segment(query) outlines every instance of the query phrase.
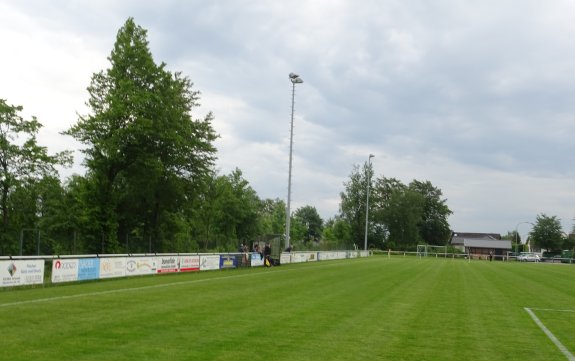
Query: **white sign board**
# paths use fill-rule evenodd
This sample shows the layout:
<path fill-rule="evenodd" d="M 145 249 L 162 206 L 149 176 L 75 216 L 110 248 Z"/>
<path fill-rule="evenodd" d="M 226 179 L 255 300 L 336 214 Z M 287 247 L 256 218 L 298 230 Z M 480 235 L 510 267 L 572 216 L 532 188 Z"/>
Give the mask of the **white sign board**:
<path fill-rule="evenodd" d="M 122 257 L 117 257 L 113 258 L 100 258 L 100 278 L 109 278 L 124 277 L 126 274 L 126 258 Z"/>
<path fill-rule="evenodd" d="M 51 279 L 52 283 L 69 282 L 78 280 L 78 259 L 55 259 L 52 263 L 52 272 Z"/>
<path fill-rule="evenodd" d="M 251 253 L 250 262 L 251 267 L 263 266 L 264 264 L 264 260 L 263 256 L 259 253 Z"/>
<path fill-rule="evenodd" d="M 220 267 L 220 256 L 218 255 L 201 255 L 200 258 L 200 270 L 204 271 L 205 270 L 218 270 Z"/>
<path fill-rule="evenodd" d="M 282 253 L 281 252 L 280 259 L 280 264 L 287 264 L 291 263 L 291 254 L 289 253 L 284 253 L 286 252 Z"/>
<path fill-rule="evenodd" d="M 182 272 L 199 271 L 200 269 L 200 256 L 196 255 L 192 255 L 194 256 L 180 256 L 180 264 L 179 268 L 181 273 Z"/>
<path fill-rule="evenodd" d="M 177 256 L 170 256 L 168 257 L 164 256 L 162 257 L 158 257 L 158 265 L 157 272 L 160 273 L 167 273 L 178 272 L 178 262 L 179 260 Z"/>
<path fill-rule="evenodd" d="M 146 275 L 155 274 L 157 270 L 157 261 L 156 257 L 136 257 L 132 258 L 128 258 L 126 261 L 126 276 L 142 275 Z"/>
<path fill-rule="evenodd" d="M 42 284 L 44 276 L 44 260 L 11 260 L 7 261 L 0 261 L 0 287 L 5 287 L 38 284 Z"/>

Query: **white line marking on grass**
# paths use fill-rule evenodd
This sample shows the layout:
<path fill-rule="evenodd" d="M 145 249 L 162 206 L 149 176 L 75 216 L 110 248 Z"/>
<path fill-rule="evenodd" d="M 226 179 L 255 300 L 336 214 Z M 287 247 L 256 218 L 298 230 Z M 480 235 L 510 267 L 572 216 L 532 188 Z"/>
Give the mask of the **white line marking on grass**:
<path fill-rule="evenodd" d="M 562 312 L 571 313 L 575 313 L 575 310 L 563 309 L 555 309 L 537 308 L 528 308 L 534 311 L 540 311 L 557 312 Z"/>
<path fill-rule="evenodd" d="M 272 274 L 267 272 L 259 272 L 257 273 L 253 273 L 220 277 L 201 279 L 198 280 L 182 281 L 162 284 L 128 288 L 110 290 L 77 294 L 73 295 L 61 296 L 14 302 L 8 303 L 0 304 L 0 308 L 13 306 L 17 306 L 38 303 L 44 303 L 46 302 L 80 298 L 84 297 L 104 295 L 127 292 L 151 289 L 191 284 L 200 283 L 215 280 L 230 279 L 250 276 Z M 285 270 L 277 270 L 272 273 L 294 271 L 298 269 L 287 269 Z"/>
<path fill-rule="evenodd" d="M 575 361 L 575 357 L 555 336 L 540 320 L 530 308 L 524 308 L 531 317 L 535 322 L 547 336 L 559 349 L 567 358 L 570 361 Z"/>
<path fill-rule="evenodd" d="M 198 280 L 182 281 L 162 284 L 120 289 L 109 290 L 94 292 L 76 294 L 72 295 L 44 298 L 29 300 L 0 304 L 0 308 L 47 302 L 54 301 L 79 298 L 93 296 L 113 294 L 117 293 L 128 292 L 151 289 L 175 286 L 182 285 L 186 285 L 205 282 L 213 280 L 218 280 L 239 278 L 260 275 L 267 275 L 280 272 L 287 272 L 308 269 L 312 267 L 321 267 L 316 265 L 304 268 L 294 268 L 290 269 L 274 270 L 271 272 L 261 272 L 210 278 L 202 279 Z M 329 266 L 348 265 L 349 263 L 341 263 L 337 264 L 321 265 L 323 267 Z"/>

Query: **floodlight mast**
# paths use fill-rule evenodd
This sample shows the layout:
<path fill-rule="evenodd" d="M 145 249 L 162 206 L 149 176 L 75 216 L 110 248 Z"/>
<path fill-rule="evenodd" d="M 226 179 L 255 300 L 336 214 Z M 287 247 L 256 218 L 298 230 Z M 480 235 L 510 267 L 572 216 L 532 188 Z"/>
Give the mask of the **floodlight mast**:
<path fill-rule="evenodd" d="M 367 251 L 368 226 L 369 214 L 369 193 L 370 189 L 371 169 L 371 160 L 374 156 L 373 154 L 369 154 L 366 172 L 366 214 L 365 233 L 364 246 L 364 250 Z"/>
<path fill-rule="evenodd" d="M 303 83 L 303 80 L 296 74 L 292 72 L 289 75 L 290 80 L 292 83 L 292 103 L 291 112 L 290 135 L 289 162 L 288 179 L 288 192 L 286 210 L 286 248 L 290 248 L 290 237 L 291 215 L 290 207 L 291 199 L 291 188 L 292 166 L 293 139 L 294 112 L 295 90 L 295 85 Z"/>

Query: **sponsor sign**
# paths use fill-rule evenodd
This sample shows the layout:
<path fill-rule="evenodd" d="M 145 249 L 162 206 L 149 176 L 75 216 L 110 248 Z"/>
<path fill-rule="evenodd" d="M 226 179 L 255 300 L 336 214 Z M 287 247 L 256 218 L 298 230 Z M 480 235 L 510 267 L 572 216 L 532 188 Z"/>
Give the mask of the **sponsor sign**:
<path fill-rule="evenodd" d="M 157 261 L 156 257 L 136 257 L 132 258 L 128 258 L 126 261 L 126 276 L 142 275 L 146 275 L 155 274 L 157 269 Z"/>
<path fill-rule="evenodd" d="M 327 260 L 331 260 L 336 259 L 337 255 L 337 252 L 319 252 L 318 255 L 318 260 L 320 261 Z"/>
<path fill-rule="evenodd" d="M 199 271 L 200 269 L 200 256 L 196 255 L 192 256 L 180 256 L 180 264 L 179 268 L 181 273 L 182 272 Z"/>
<path fill-rule="evenodd" d="M 53 260 L 52 267 L 52 272 L 51 279 L 52 283 L 69 282 L 78 280 L 78 259 L 57 259 Z"/>
<path fill-rule="evenodd" d="M 280 264 L 287 264 L 291 263 L 291 254 L 289 253 L 282 253 L 280 256 Z"/>
<path fill-rule="evenodd" d="M 89 280 L 98 279 L 99 277 L 100 266 L 100 262 L 99 258 L 83 258 L 78 260 L 78 280 Z"/>
<path fill-rule="evenodd" d="M 0 261 L 0 287 L 5 287 L 26 285 L 39 284 L 43 284 L 44 272 L 44 260 L 10 260 L 8 261 Z"/>
<path fill-rule="evenodd" d="M 313 262 L 318 260 L 318 253 L 316 252 L 297 252 L 292 254 L 292 263 Z"/>
<path fill-rule="evenodd" d="M 109 278 L 124 277 L 126 274 L 126 258 L 122 257 L 117 257 L 115 258 L 100 258 L 100 264 L 99 277 L 103 279 L 104 278 Z"/>
<path fill-rule="evenodd" d="M 325 252 L 319 252 L 317 256 L 318 260 L 321 261 L 326 260 L 345 259 L 346 257 L 346 252 L 334 251 L 329 251 Z"/>
<path fill-rule="evenodd" d="M 157 272 L 160 273 L 165 273 L 178 272 L 178 260 L 179 260 L 177 256 L 173 256 L 169 257 L 158 257 L 158 263 Z"/>
<path fill-rule="evenodd" d="M 300 263 L 305 262 L 307 261 L 307 257 L 305 253 L 293 253 L 292 256 L 291 262 L 294 263 Z"/>
<path fill-rule="evenodd" d="M 219 269 L 220 265 L 220 256 L 218 255 L 201 255 L 200 258 L 200 270 L 204 271 L 205 270 L 215 270 Z"/>
<path fill-rule="evenodd" d="M 221 255 L 220 258 L 220 269 L 224 269 L 235 268 L 237 267 L 236 261 L 236 257 L 233 255 Z"/>
<path fill-rule="evenodd" d="M 348 251 L 347 256 L 347 258 L 355 258 L 359 257 L 359 255 L 358 251 Z"/>
<path fill-rule="evenodd" d="M 265 265 L 264 264 L 264 259 L 262 255 L 258 253 L 254 252 L 255 253 L 251 253 L 250 262 L 251 267 L 256 267 Z"/>

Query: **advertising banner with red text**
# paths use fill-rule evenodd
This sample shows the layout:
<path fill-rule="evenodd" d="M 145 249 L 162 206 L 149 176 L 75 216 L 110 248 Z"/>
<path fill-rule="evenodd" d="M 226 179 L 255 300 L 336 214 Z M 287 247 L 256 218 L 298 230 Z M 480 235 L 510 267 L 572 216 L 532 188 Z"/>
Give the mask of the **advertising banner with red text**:
<path fill-rule="evenodd" d="M 198 255 L 190 255 L 188 256 L 180 256 L 180 264 L 179 268 L 181 273 L 182 272 L 199 271 L 200 269 L 200 256 Z"/>

